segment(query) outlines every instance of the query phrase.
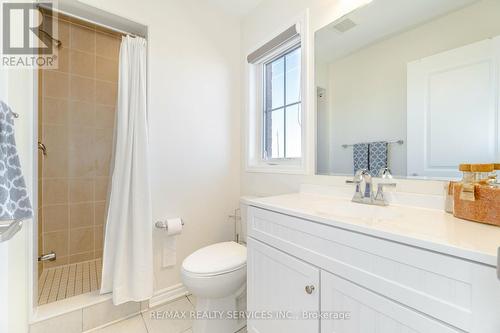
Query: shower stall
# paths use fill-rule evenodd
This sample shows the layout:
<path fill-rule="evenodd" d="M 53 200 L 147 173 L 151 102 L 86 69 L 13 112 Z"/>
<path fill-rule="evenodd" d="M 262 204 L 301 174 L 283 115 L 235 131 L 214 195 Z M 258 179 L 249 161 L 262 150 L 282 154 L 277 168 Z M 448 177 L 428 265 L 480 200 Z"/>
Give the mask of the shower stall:
<path fill-rule="evenodd" d="M 39 69 L 38 94 L 38 189 L 38 304 L 42 305 L 99 289 L 101 273 L 105 217 L 113 141 L 118 80 L 118 66 L 120 42 L 122 34 L 82 20 L 60 14 L 55 17 L 49 12 L 44 12 L 44 20 L 40 30 L 44 42 L 53 44 L 58 54 L 58 69 Z M 44 26 L 53 23 L 53 34 L 46 33 Z"/>

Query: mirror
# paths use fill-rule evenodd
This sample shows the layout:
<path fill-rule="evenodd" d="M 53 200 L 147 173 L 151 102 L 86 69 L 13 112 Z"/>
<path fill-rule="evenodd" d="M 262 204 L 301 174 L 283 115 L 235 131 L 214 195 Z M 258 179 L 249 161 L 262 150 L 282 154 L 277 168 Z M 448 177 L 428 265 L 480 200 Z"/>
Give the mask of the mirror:
<path fill-rule="evenodd" d="M 317 31 L 315 35 L 315 73 L 317 128 L 317 173 L 331 175 L 352 175 L 356 169 L 368 168 L 374 177 L 382 167 L 388 167 L 394 176 L 430 179 L 446 179 L 459 177 L 458 163 L 492 163 L 500 160 L 500 119 L 499 114 L 500 96 L 500 0 L 374 0 L 368 4 Z"/>

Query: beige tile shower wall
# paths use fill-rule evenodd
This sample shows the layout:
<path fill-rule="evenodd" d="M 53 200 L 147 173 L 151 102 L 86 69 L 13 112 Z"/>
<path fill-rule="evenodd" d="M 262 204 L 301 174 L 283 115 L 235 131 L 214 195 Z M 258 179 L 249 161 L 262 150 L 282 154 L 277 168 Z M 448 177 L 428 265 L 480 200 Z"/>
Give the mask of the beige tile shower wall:
<path fill-rule="evenodd" d="M 88 260 L 102 256 L 103 242 L 104 215 L 109 178 L 109 169 L 111 157 L 118 74 L 118 60 L 120 36 L 97 30 L 92 26 L 59 19 L 57 38 L 63 43 L 59 51 L 59 69 L 41 71 L 42 81 L 42 136 L 41 141 L 47 146 L 47 156 L 43 158 L 42 167 L 41 219 L 42 223 L 42 253 L 57 252 L 57 261 L 44 263 L 45 267 L 49 267 Z"/>

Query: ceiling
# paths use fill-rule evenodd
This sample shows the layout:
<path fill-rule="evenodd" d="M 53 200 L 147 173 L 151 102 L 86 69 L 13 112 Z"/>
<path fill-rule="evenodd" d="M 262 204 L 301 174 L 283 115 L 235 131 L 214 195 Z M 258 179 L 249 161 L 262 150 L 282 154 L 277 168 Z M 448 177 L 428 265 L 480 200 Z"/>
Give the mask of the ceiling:
<path fill-rule="evenodd" d="M 328 63 L 345 56 L 376 41 L 406 30 L 433 19 L 471 4 L 479 0 L 374 0 L 374 1 L 348 14 L 318 31 L 315 36 L 316 58 L 318 62 Z M 355 27 L 343 33 L 336 30 L 333 26 L 348 18 L 356 23 Z"/>
<path fill-rule="evenodd" d="M 231 15 L 240 17 L 245 15 L 258 6 L 264 0 L 205 0 L 209 3 L 227 13 Z"/>

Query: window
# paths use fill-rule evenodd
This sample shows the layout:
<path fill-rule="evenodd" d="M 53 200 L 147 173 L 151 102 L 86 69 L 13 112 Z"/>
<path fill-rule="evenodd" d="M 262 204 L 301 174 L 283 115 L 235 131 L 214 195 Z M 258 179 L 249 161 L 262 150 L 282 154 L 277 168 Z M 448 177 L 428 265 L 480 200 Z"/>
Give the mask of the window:
<path fill-rule="evenodd" d="M 300 159 L 302 155 L 302 128 L 301 105 L 301 49 L 300 45 L 295 45 L 271 60 L 263 64 L 263 141 L 262 157 L 264 160 L 285 159 Z"/>
<path fill-rule="evenodd" d="M 309 48 L 308 35 L 308 17 L 306 12 L 303 17 L 297 20 L 290 26 L 264 43 L 256 46 L 247 56 L 247 91 L 245 103 L 246 122 L 245 141 L 245 170 L 249 172 L 296 174 L 309 174 L 314 168 L 314 150 L 310 150 L 313 138 L 312 117 L 308 109 L 308 63 L 309 59 L 308 52 Z"/>

